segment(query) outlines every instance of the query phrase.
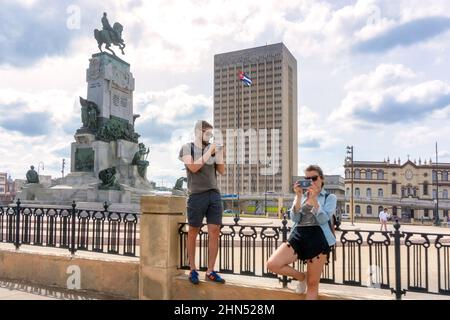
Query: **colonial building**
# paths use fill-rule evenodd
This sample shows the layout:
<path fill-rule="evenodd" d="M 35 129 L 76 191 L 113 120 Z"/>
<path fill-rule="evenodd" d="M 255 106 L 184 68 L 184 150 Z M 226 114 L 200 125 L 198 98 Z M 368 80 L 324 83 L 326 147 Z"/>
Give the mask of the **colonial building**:
<path fill-rule="evenodd" d="M 440 218 L 447 217 L 450 207 L 449 193 L 450 189 L 449 175 L 450 171 L 450 163 L 440 163 L 436 166 L 431 159 L 427 162 L 408 160 L 402 164 L 399 158 L 392 162 L 388 159 L 382 162 L 364 161 L 353 161 L 354 179 L 354 211 L 356 216 L 371 217 L 376 217 L 383 207 L 388 207 L 390 213 L 418 219 L 433 219 L 435 207 L 438 199 L 439 214 Z M 346 212 L 350 213 L 351 185 L 351 162 L 344 165 L 345 171 L 345 178 Z"/>

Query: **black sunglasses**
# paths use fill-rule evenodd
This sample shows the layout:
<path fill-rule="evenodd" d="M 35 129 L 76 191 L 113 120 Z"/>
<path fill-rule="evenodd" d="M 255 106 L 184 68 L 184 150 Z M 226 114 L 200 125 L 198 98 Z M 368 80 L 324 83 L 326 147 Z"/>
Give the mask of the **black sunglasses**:
<path fill-rule="evenodd" d="M 315 182 L 320 177 L 316 175 L 317 176 L 305 177 L 306 180 L 311 180 Z"/>

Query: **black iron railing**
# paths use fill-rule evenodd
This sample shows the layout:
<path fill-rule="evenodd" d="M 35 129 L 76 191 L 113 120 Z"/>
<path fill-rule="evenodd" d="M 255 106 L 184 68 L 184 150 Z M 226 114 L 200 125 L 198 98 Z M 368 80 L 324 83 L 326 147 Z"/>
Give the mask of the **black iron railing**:
<path fill-rule="evenodd" d="M 336 231 L 337 243 L 330 256 L 329 263 L 325 265 L 322 274 L 321 283 L 377 288 L 390 290 L 399 300 L 407 291 L 450 295 L 450 234 L 441 234 L 406 232 L 400 231 L 400 224 L 396 220 L 393 232 L 347 229 L 342 228 Z M 286 241 L 291 230 L 285 216 L 281 226 L 253 225 L 245 225 L 239 224 L 239 218 L 234 218 L 234 224 L 226 224 L 222 226 L 219 241 L 218 267 L 220 272 L 225 273 L 259 277 L 278 278 L 285 288 L 292 279 L 285 277 L 279 277 L 268 270 L 266 264 L 267 260 L 280 244 Z M 208 237 L 206 225 L 201 228 L 198 240 L 196 260 L 198 268 L 203 271 L 207 269 L 208 255 Z M 180 269 L 189 269 L 186 247 L 187 241 L 187 223 L 182 223 L 179 228 L 180 242 Z M 299 270 L 305 270 L 305 266 L 300 260 L 292 265 Z"/>
<path fill-rule="evenodd" d="M 95 210 L 77 209 L 75 200 L 71 207 L 59 208 L 33 207 L 23 207 L 18 199 L 15 206 L 0 207 L 0 242 L 13 243 L 18 250 L 21 245 L 30 245 L 63 248 L 68 249 L 73 255 L 78 250 L 82 250 L 130 256 L 136 256 L 138 245 L 138 228 L 139 216 L 135 213 L 110 212 L 106 202 L 102 211 Z"/>

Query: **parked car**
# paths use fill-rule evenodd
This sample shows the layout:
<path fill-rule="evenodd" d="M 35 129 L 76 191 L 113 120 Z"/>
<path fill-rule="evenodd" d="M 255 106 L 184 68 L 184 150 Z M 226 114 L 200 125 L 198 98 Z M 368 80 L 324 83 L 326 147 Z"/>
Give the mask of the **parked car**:
<path fill-rule="evenodd" d="M 344 212 L 341 214 L 341 219 L 344 220 L 348 220 L 350 219 L 350 215 L 348 213 Z"/>

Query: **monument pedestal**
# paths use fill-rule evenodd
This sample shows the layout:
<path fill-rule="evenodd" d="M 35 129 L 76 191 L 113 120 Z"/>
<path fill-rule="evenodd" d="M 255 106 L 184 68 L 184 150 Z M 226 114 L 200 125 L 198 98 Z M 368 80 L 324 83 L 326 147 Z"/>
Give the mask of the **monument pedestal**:
<path fill-rule="evenodd" d="M 135 83 L 128 63 L 115 56 L 103 52 L 92 55 L 89 66 L 86 72 L 87 90 L 87 100 L 80 97 L 82 126 L 77 131 L 74 137 L 76 141 L 71 143 L 71 173 L 65 177 L 58 180 L 59 184 L 50 188 L 44 188 L 40 185 L 27 185 L 18 195 L 22 200 L 56 204 L 69 204 L 73 201 L 87 203 L 101 202 L 130 204 L 138 202 L 142 194 L 149 194 L 152 186 L 146 177 L 139 176 L 137 163 L 143 169 L 147 163 L 143 160 L 145 147 L 138 143 L 139 136 L 134 130 L 134 123 L 138 115 L 133 115 L 133 94 Z M 108 190 L 114 185 L 121 190 Z M 106 186 L 106 190 L 101 189 Z"/>
<path fill-rule="evenodd" d="M 28 183 L 23 186 L 22 190 L 18 193 L 16 197 L 21 199 L 22 200 L 29 200 L 33 201 L 36 200 L 36 193 L 43 189 L 43 185 L 39 183 Z"/>

